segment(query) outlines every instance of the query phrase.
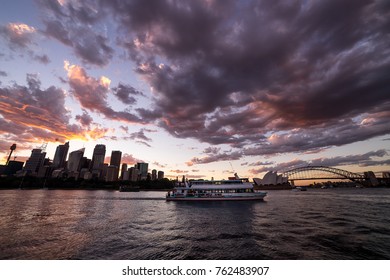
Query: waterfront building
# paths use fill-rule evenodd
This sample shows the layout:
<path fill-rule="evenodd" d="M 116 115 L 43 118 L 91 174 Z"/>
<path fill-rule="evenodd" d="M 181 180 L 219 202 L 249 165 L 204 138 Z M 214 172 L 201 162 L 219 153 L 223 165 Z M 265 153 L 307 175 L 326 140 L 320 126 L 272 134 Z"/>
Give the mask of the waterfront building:
<path fill-rule="evenodd" d="M 129 180 L 134 182 L 137 181 L 140 173 L 138 169 L 134 167 L 130 167 L 132 168 L 129 168 Z"/>
<path fill-rule="evenodd" d="M 283 177 L 282 175 L 278 175 L 277 172 L 273 171 L 269 171 L 264 175 L 263 179 L 255 178 L 253 178 L 254 183 L 257 185 L 273 185 L 284 184 L 288 183 L 288 177 Z"/>
<path fill-rule="evenodd" d="M 117 167 L 116 172 L 117 172 L 116 175 L 114 175 L 118 180 L 119 175 L 119 171 L 121 160 L 122 152 L 120 151 L 112 151 L 110 161 L 110 166 L 115 166 Z"/>
<path fill-rule="evenodd" d="M 159 180 L 164 179 L 164 172 L 162 171 L 158 171 L 158 176 L 157 177 Z"/>
<path fill-rule="evenodd" d="M 108 167 L 109 165 L 106 163 L 104 163 L 100 165 L 100 179 L 105 180 L 105 179 L 107 175 Z"/>
<path fill-rule="evenodd" d="M 157 178 L 157 170 L 155 169 L 152 170 L 151 178 L 152 180 L 156 180 Z"/>
<path fill-rule="evenodd" d="M 90 180 L 94 177 L 92 177 L 92 173 L 90 171 L 86 171 L 88 172 L 85 172 L 83 177 L 85 181 L 86 180 Z"/>
<path fill-rule="evenodd" d="M 114 165 L 110 165 L 107 167 L 107 171 L 106 180 L 108 182 L 113 182 L 118 180 L 118 175 L 117 177 L 118 171 L 118 167 Z"/>
<path fill-rule="evenodd" d="M 379 183 L 378 179 L 376 177 L 374 172 L 372 171 L 366 171 L 368 172 L 364 172 L 364 175 L 366 179 L 370 184 L 372 186 L 377 186 Z"/>
<path fill-rule="evenodd" d="M 43 166 L 46 154 L 46 152 L 43 152 L 42 149 L 33 149 L 31 153 L 30 157 L 26 162 L 24 169 L 26 171 L 36 175 L 38 172 L 40 167 Z"/>
<path fill-rule="evenodd" d="M 52 166 L 48 165 L 44 165 L 40 167 L 38 171 L 37 176 L 39 178 L 45 178 L 49 177 L 53 170 Z"/>
<path fill-rule="evenodd" d="M 69 142 L 66 142 L 65 144 L 57 146 L 53 161 L 53 167 L 56 168 L 65 168 L 66 166 L 66 158 L 68 154 L 69 146 Z"/>
<path fill-rule="evenodd" d="M 79 172 L 81 168 L 83 155 L 84 155 L 85 148 L 84 148 L 74 151 L 69 154 L 68 165 L 68 171 L 73 172 Z"/>
<path fill-rule="evenodd" d="M 120 175 L 121 180 L 125 180 L 124 177 L 124 172 L 128 171 L 127 170 L 127 164 L 125 163 L 123 163 L 121 169 L 121 177 Z"/>
<path fill-rule="evenodd" d="M 122 172 L 122 180 L 125 181 L 129 181 L 130 179 L 130 171 L 128 170 L 126 170 Z"/>
<path fill-rule="evenodd" d="M 101 171 L 101 168 L 104 163 L 106 150 L 106 146 L 102 144 L 97 144 L 94 149 L 93 154 L 91 165 L 91 171 L 93 171 L 97 170 Z"/>
<path fill-rule="evenodd" d="M 139 179 L 141 180 L 145 180 L 147 178 L 148 170 L 148 163 L 137 163 L 135 167 L 135 168 L 139 170 Z"/>
<path fill-rule="evenodd" d="M 121 151 L 112 151 L 111 155 L 110 164 L 111 165 L 119 167 L 117 168 L 119 169 L 121 161 L 121 157 L 122 153 Z"/>
<path fill-rule="evenodd" d="M 90 173 L 89 168 L 83 167 L 80 169 L 80 172 L 79 177 L 85 179 L 86 176 L 84 176 L 88 173 L 91 174 L 91 171 Z"/>
<path fill-rule="evenodd" d="M 83 157 L 81 160 L 80 165 L 80 169 L 85 168 L 89 170 L 89 166 L 91 165 L 91 159 L 86 158 L 88 157 Z"/>
<path fill-rule="evenodd" d="M 0 165 L 0 175 L 2 175 L 5 171 L 5 169 L 7 165 Z"/>
<path fill-rule="evenodd" d="M 16 174 L 17 172 L 18 171 L 23 169 L 24 162 L 12 160 L 11 159 L 8 163 L 8 165 L 4 166 L 4 170 L 3 174 L 8 176 Z"/>

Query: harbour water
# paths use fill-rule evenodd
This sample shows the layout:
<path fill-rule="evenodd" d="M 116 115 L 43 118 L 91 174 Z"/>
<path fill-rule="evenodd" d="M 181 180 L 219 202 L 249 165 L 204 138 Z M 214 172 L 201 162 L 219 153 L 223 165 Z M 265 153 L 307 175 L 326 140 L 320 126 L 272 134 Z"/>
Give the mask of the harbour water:
<path fill-rule="evenodd" d="M 306 192 L 292 192 L 288 190 L 270 191 L 264 202 L 165 202 L 163 192 L 150 192 L 128 193 L 109 191 L 67 190 L 0 190 L 0 259 L 116 259 L 120 260 L 145 259 L 290 259 L 306 260 L 311 259 L 390 259 L 390 189 L 350 189 L 310 190 Z"/>

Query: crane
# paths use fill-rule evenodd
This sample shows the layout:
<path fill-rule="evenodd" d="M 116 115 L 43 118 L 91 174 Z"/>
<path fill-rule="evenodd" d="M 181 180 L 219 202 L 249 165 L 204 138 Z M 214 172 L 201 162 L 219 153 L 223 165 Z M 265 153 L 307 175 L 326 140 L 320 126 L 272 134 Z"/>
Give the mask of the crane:
<path fill-rule="evenodd" d="M 13 144 L 10 148 L 10 152 L 7 160 L 6 165 L 8 165 L 10 159 L 13 152 L 16 148 L 16 144 Z"/>

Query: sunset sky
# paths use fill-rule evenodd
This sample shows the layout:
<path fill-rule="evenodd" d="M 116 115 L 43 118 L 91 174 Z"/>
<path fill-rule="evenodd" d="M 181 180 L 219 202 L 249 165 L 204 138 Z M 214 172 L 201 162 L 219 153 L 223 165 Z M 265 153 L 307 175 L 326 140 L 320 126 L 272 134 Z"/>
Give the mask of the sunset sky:
<path fill-rule="evenodd" d="M 106 144 L 108 157 L 112 150 L 121 150 L 126 163 L 148 162 L 150 169 L 163 170 L 168 177 L 187 175 L 193 178 L 228 178 L 234 169 L 240 176 L 261 177 L 269 170 L 282 171 L 306 165 L 326 165 L 357 172 L 368 170 L 390 172 L 390 0 L 258 1 L 201 0 L 197 1 L 89 0 L 85 1 L 69 0 L 4 0 L 0 6 L 0 157 L 3 165 L 13 142 L 17 144 L 16 160 L 25 160 L 33 149 L 47 142 L 47 156 L 53 159 L 56 146 L 70 140 L 70 151 L 85 147 L 85 155 L 91 159 L 95 144 Z"/>

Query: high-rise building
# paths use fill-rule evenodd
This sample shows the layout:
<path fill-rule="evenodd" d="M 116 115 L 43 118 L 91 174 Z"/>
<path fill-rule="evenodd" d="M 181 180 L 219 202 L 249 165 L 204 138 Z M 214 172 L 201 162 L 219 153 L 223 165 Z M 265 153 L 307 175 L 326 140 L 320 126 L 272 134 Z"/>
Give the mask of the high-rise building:
<path fill-rule="evenodd" d="M 24 169 L 25 171 L 30 172 L 34 174 L 37 174 L 40 167 L 43 166 L 46 154 L 46 152 L 42 152 L 42 149 L 33 149 L 31 153 L 30 157 L 26 162 Z"/>
<path fill-rule="evenodd" d="M 124 177 L 124 173 L 127 171 L 128 167 L 127 169 L 127 164 L 125 163 L 123 163 L 121 169 L 121 174 L 120 178 L 123 180 L 125 180 Z"/>
<path fill-rule="evenodd" d="M 138 169 L 134 167 L 130 167 L 132 168 L 129 168 L 129 180 L 134 182 L 137 181 L 140 173 Z"/>
<path fill-rule="evenodd" d="M 162 171 L 158 171 L 158 176 L 157 177 L 159 180 L 164 179 L 164 172 Z"/>
<path fill-rule="evenodd" d="M 152 170 L 151 178 L 152 180 L 156 180 L 157 178 L 157 170 L 155 169 Z"/>
<path fill-rule="evenodd" d="M 143 180 L 147 178 L 148 170 L 148 163 L 137 163 L 135 167 L 135 168 L 139 170 L 140 179 Z"/>
<path fill-rule="evenodd" d="M 118 167 L 114 165 L 110 165 L 107 167 L 107 171 L 106 180 L 108 182 L 113 182 L 118 180 Z"/>
<path fill-rule="evenodd" d="M 91 165 L 91 169 L 92 171 L 97 170 L 101 170 L 102 167 L 104 163 L 106 150 L 106 146 L 102 144 L 97 144 L 94 149 L 93 154 Z"/>
<path fill-rule="evenodd" d="M 122 153 L 121 151 L 112 151 L 111 155 L 110 164 L 110 165 L 117 166 L 119 170 L 120 166 Z"/>
<path fill-rule="evenodd" d="M 53 167 L 56 168 L 65 168 L 66 164 L 66 158 L 68 154 L 69 146 L 69 142 L 66 142 L 65 144 L 57 146 L 55 154 L 53 161 Z"/>
<path fill-rule="evenodd" d="M 68 171 L 72 172 L 76 172 L 80 171 L 85 148 L 82 148 L 82 149 L 74 151 L 69 154 L 68 165 Z"/>
<path fill-rule="evenodd" d="M 122 171 L 122 180 L 125 181 L 129 181 L 130 179 L 130 171 L 128 170 L 124 171 Z"/>
<path fill-rule="evenodd" d="M 112 151 L 110 161 L 110 166 L 116 166 L 116 174 L 114 175 L 118 180 L 119 175 L 119 171 L 121 160 L 122 152 L 120 151 Z"/>

